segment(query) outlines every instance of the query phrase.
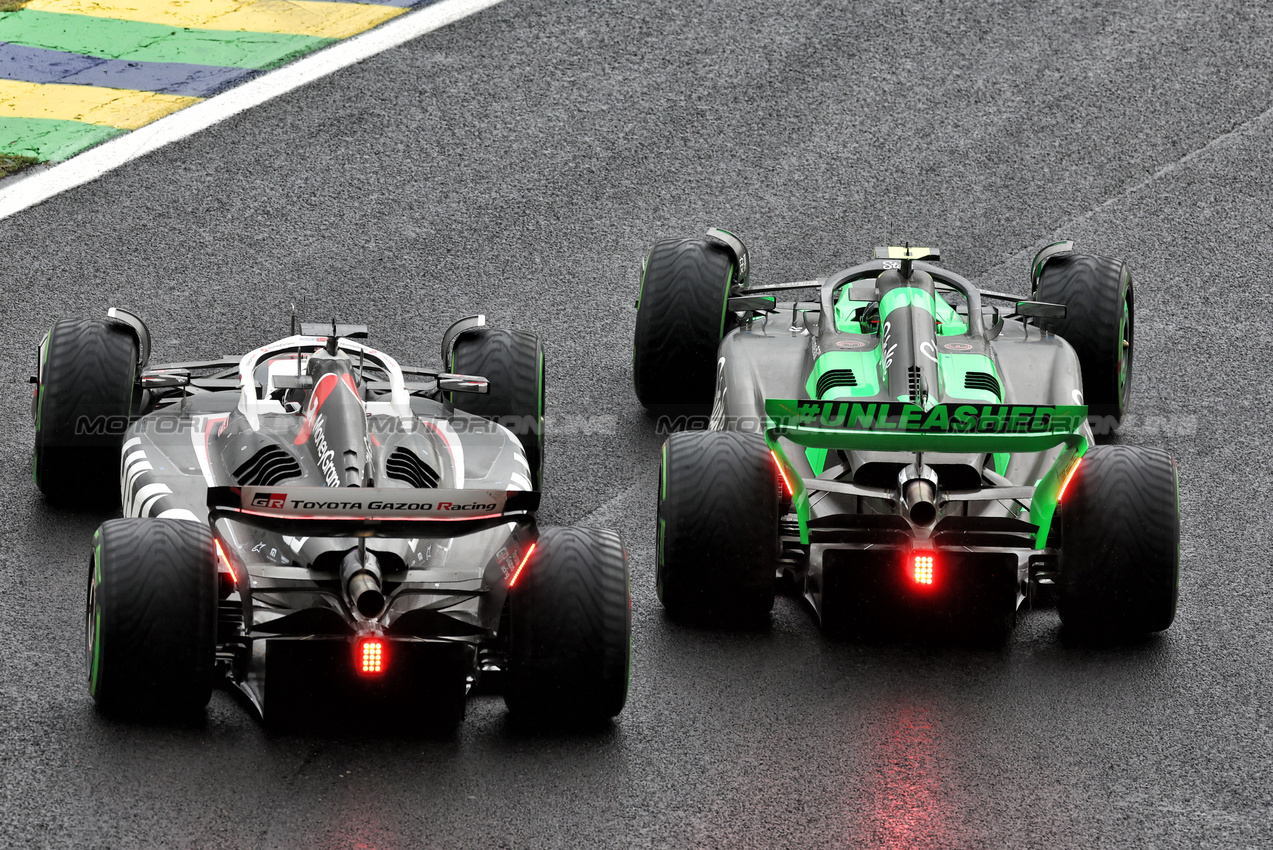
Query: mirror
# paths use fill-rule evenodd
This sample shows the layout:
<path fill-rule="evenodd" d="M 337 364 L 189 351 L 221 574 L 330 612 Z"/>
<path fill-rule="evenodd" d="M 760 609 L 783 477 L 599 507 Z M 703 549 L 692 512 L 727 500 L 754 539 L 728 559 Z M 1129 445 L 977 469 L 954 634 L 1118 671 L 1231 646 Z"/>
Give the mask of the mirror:
<path fill-rule="evenodd" d="M 776 298 L 761 296 L 743 296 L 728 298 L 728 310 L 736 312 L 741 311 L 771 311 L 776 309 Z"/>
<path fill-rule="evenodd" d="M 1021 317 L 1049 319 L 1064 319 L 1068 313 L 1065 305 L 1044 302 L 1026 301 L 1018 301 L 1016 305 L 1016 315 Z"/>
<path fill-rule="evenodd" d="M 443 373 L 437 376 L 437 388 L 443 391 L 485 394 L 489 393 L 489 383 L 486 378 L 478 376 Z"/>

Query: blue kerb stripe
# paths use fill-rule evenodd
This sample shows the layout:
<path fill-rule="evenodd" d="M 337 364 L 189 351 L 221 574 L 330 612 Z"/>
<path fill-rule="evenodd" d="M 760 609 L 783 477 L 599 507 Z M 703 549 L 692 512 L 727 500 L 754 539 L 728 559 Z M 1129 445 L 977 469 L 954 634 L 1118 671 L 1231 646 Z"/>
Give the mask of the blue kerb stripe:
<path fill-rule="evenodd" d="M 132 61 L 96 57 L 0 42 L 0 78 L 33 83 L 55 83 L 109 87 L 187 96 L 208 97 L 226 88 L 261 74 L 257 70 L 179 63 Z"/>

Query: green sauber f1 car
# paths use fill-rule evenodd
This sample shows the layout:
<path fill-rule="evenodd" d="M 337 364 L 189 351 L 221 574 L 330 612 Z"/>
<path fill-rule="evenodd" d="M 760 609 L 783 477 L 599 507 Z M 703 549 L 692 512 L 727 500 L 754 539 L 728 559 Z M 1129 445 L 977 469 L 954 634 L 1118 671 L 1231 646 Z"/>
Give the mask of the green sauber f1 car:
<path fill-rule="evenodd" d="M 746 247 L 733 234 L 713 228 L 704 238 L 661 241 L 645 259 L 635 334 L 633 368 L 637 396 L 652 411 L 711 411 L 695 429 L 673 432 L 662 449 L 658 504 L 657 577 L 659 599 L 674 617 L 753 620 L 770 612 L 777 589 L 790 588 L 810 602 L 826 633 L 852 634 L 905 625 L 938 625 L 985 636 L 1006 635 L 1021 607 L 1054 600 L 1067 631 L 1085 635 L 1126 636 L 1164 630 L 1176 616 L 1179 568 L 1178 482 L 1175 462 L 1165 451 L 1124 445 L 1095 445 L 1095 433 L 1109 433 L 1121 423 L 1129 400 L 1134 334 L 1134 286 L 1125 262 L 1078 253 L 1070 241 L 1049 245 L 1030 266 L 1031 299 L 984 290 L 941 266 L 937 249 L 878 247 L 873 259 L 812 281 L 752 286 Z M 816 288 L 818 300 L 777 303 L 779 294 Z"/>

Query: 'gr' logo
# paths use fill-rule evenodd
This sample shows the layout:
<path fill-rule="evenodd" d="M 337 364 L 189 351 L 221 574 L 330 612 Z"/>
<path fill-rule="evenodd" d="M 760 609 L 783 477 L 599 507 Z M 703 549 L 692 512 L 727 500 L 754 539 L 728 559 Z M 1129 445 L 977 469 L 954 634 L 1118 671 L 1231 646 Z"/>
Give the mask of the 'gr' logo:
<path fill-rule="evenodd" d="M 253 498 L 252 507 L 277 508 L 285 508 L 285 494 L 263 493 L 259 493 Z"/>

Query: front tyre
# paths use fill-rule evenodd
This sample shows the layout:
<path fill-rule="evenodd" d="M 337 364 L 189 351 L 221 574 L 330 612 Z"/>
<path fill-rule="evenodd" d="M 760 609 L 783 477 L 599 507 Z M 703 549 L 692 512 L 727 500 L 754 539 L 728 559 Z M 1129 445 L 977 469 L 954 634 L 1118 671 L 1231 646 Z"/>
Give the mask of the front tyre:
<path fill-rule="evenodd" d="M 88 675 L 91 694 L 102 712 L 121 717 L 187 714 L 201 710 L 209 701 L 215 659 L 217 574 L 212 540 L 207 527 L 188 521 L 151 518 L 124 518 L 105 521 L 96 532 L 90 566 L 86 626 Z"/>
<path fill-rule="evenodd" d="M 1075 253 L 1052 256 L 1040 272 L 1034 295 L 1040 301 L 1064 304 L 1068 310 L 1065 319 L 1050 320 L 1050 329 L 1068 342 L 1077 354 L 1082 372 L 1084 399 L 1091 414 L 1099 418 L 1097 433 L 1107 433 L 1120 425 L 1129 405 L 1133 359 L 1134 327 L 1134 293 L 1130 269 L 1124 261 Z"/>
<path fill-rule="evenodd" d="M 1089 449 L 1065 492 L 1060 512 L 1062 534 L 1058 612 L 1066 628 L 1084 636 L 1126 637 L 1164 630 L 1172 624 L 1177 609 L 1179 574 L 1179 519 L 1177 470 L 1173 459 L 1164 451 L 1140 447 L 1100 446 Z"/>
<path fill-rule="evenodd" d="M 452 402 L 465 411 L 500 423 L 514 433 L 521 443 L 529 465 L 531 489 L 541 489 L 544 446 L 543 428 L 545 364 L 542 344 L 538 336 L 530 332 L 482 327 L 464 333 L 454 345 L 450 367 L 456 373 L 478 375 L 489 379 L 489 394 L 452 394 Z"/>
<path fill-rule="evenodd" d="M 120 447 L 128 423 L 137 381 L 138 353 L 136 340 L 124 326 L 101 319 L 63 319 L 56 322 L 43 342 L 35 402 L 34 479 L 47 500 L 67 507 L 116 507 L 120 501 Z"/>
<path fill-rule="evenodd" d="M 619 715 L 626 701 L 630 674 L 630 640 L 631 626 L 629 568 L 621 539 L 616 532 L 594 529 L 566 527 L 543 529 L 527 563 L 509 591 L 509 662 L 504 701 L 512 714 L 524 717 L 600 721 Z"/>
<path fill-rule="evenodd" d="M 672 406 L 703 406 L 711 403 L 715 386 L 717 349 L 726 330 L 729 291 L 735 271 L 733 259 L 724 247 L 704 239 L 662 240 L 653 246 L 645 262 L 639 299 L 633 350 L 633 375 L 635 391 L 642 405 L 648 408 Z"/>
<path fill-rule="evenodd" d="M 774 605 L 779 539 L 780 484 L 775 464 L 764 438 L 758 434 L 725 431 L 675 432 L 663 446 L 658 503 L 657 590 L 661 602 L 673 617 L 690 620 L 754 621 L 765 617 Z"/>

